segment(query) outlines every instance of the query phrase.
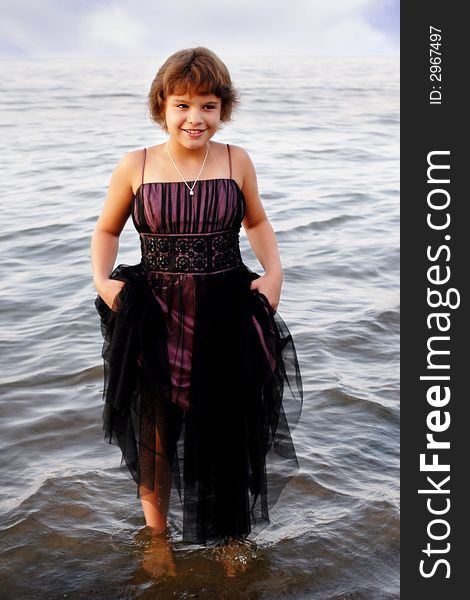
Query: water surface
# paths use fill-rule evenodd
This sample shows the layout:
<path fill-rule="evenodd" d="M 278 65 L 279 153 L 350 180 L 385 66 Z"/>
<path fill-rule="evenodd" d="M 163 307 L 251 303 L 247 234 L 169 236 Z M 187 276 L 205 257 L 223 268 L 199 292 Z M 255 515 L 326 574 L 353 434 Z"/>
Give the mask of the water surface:
<path fill-rule="evenodd" d="M 0 430 L 3 481 L 0 503 L 0 597 L 7 599 L 158 598 L 245 599 L 385 600 L 399 598 L 399 253 L 398 148 L 399 142 L 398 59 L 256 58 L 226 61 L 243 96 L 233 121 L 213 139 L 246 147 L 257 169 L 260 195 L 277 235 L 284 268 L 284 282 L 279 311 L 294 336 L 304 379 L 304 411 L 294 437 L 301 470 L 282 495 L 268 529 L 225 561 L 210 549 L 183 546 L 178 540 L 180 530 L 178 506 L 170 514 L 175 575 L 157 575 L 171 568 L 154 564 L 142 511 L 133 482 L 120 466 L 120 449 L 105 444 L 101 430 L 102 384 L 101 338 L 89 259 L 89 243 L 113 168 L 125 152 L 164 141 L 165 137 L 148 118 L 145 105 L 148 88 L 160 60 L 34 60 L 2 63 L 3 81 L 0 120 L 2 131 L 1 161 L 6 184 L 2 196 L 0 246 L 3 268 L 0 320 L 1 329 Z M 118 262 L 134 264 L 140 261 L 138 238 L 130 220 L 122 234 Z M 242 229 L 242 256 L 249 267 L 263 274 Z"/>

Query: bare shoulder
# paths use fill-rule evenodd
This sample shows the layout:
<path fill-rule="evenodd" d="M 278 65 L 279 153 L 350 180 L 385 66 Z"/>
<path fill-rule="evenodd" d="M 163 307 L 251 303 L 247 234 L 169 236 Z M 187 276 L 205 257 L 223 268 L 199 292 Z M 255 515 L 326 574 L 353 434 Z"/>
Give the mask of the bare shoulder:
<path fill-rule="evenodd" d="M 116 167 L 123 171 L 132 169 L 134 167 L 138 164 L 142 162 L 143 154 L 143 149 L 139 149 L 130 151 L 123 155 Z"/>
<path fill-rule="evenodd" d="M 249 154 L 243 147 L 236 145 L 230 145 L 234 173 L 237 173 L 241 183 L 240 188 L 243 193 L 245 201 L 245 214 L 242 223 L 246 230 L 250 229 L 260 222 L 268 220 L 259 194 L 256 171 L 253 163 Z"/>
<path fill-rule="evenodd" d="M 233 160 L 236 165 L 241 167 L 250 163 L 251 163 L 250 157 L 247 151 L 243 148 L 241 146 L 230 144 L 230 149 Z"/>
<path fill-rule="evenodd" d="M 232 165 L 235 176 L 240 182 L 240 187 L 243 191 L 248 187 L 256 186 L 256 173 L 255 168 L 248 152 L 241 146 L 229 144 L 232 158 Z"/>
<path fill-rule="evenodd" d="M 123 183 L 125 182 L 135 195 L 135 193 L 140 184 L 144 155 L 144 149 L 136 149 L 129 152 L 122 156 L 117 165 L 114 172 L 120 179 Z"/>
<path fill-rule="evenodd" d="M 253 163 L 247 150 L 240 146 L 231 144 L 230 147 L 232 159 L 233 170 L 240 182 L 240 186 L 243 192 L 247 187 L 256 187 L 256 172 Z"/>
<path fill-rule="evenodd" d="M 135 189 L 134 187 L 139 167 L 142 163 L 142 158 L 143 154 L 142 150 L 134 150 L 122 156 L 111 175 L 108 187 L 106 199 L 100 216 L 98 220 L 97 227 L 114 235 L 119 236 L 130 214 L 132 200 L 135 194 Z"/>
<path fill-rule="evenodd" d="M 122 156 L 117 166 L 117 168 L 124 172 L 131 172 L 137 168 L 142 165 L 144 150 L 142 149 L 137 149 L 128 152 Z"/>

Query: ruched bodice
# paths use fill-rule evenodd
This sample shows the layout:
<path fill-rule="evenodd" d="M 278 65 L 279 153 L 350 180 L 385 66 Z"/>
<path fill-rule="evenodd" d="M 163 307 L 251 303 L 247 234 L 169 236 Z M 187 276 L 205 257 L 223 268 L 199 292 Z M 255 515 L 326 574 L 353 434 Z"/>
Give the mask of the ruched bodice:
<path fill-rule="evenodd" d="M 141 184 L 134 197 L 132 204 L 132 217 L 135 228 L 140 233 L 160 233 L 164 234 L 205 233 L 236 229 L 240 229 L 245 211 L 245 202 L 243 194 L 235 180 L 228 178 L 198 180 L 194 189 L 195 195 L 191 196 L 183 181 L 177 182 L 150 182 Z"/>

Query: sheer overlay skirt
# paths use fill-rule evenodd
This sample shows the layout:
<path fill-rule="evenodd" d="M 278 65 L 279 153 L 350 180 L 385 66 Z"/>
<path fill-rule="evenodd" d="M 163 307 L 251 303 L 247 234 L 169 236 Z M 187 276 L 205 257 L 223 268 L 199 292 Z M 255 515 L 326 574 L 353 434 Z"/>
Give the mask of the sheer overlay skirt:
<path fill-rule="evenodd" d="M 103 427 L 105 439 L 121 448 L 123 466 L 137 484 L 137 498 L 151 493 L 162 503 L 166 503 L 171 491 L 179 497 L 182 514 L 182 538 L 184 542 L 198 544 L 225 542 L 230 538 L 242 539 L 269 524 L 269 511 L 277 501 L 283 488 L 298 471 L 298 462 L 291 435 L 300 418 L 303 399 L 301 375 L 293 339 L 285 323 L 263 294 L 250 288 L 250 282 L 260 276 L 245 265 L 218 273 L 200 275 L 174 274 L 146 271 L 141 264 L 132 266 L 120 264 L 110 276 L 125 282 L 112 311 L 98 295 L 94 302 L 100 318 L 103 339 L 104 385 Z"/>

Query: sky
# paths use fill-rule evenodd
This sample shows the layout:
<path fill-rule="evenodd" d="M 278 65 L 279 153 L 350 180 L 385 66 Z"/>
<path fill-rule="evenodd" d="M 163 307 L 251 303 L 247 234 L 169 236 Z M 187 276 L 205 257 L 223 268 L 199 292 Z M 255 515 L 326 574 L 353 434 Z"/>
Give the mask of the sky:
<path fill-rule="evenodd" d="M 0 0 L 0 57 L 122 57 L 166 55 L 180 49 L 199 45 L 206 46 L 218 53 L 235 56 L 278 54 L 343 55 L 399 55 L 399 0 L 173 0 L 165 2 L 154 0 Z"/>

